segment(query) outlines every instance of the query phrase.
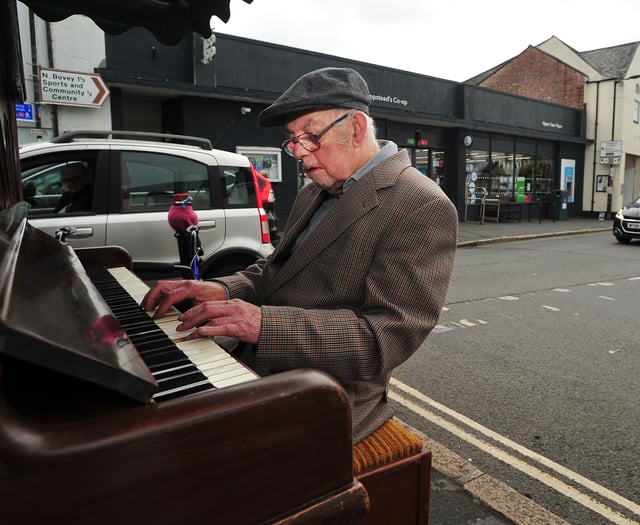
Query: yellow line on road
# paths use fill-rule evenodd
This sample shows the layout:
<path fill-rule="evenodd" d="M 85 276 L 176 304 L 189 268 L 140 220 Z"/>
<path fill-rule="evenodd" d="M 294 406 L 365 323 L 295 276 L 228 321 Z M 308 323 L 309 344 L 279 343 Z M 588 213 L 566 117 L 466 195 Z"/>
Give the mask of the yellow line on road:
<path fill-rule="evenodd" d="M 391 391 L 390 397 L 427 420 L 432 422 L 496 458 L 546 485 L 604 517 L 613 523 L 621 525 L 640 525 L 640 523 L 623 516 L 606 505 L 594 499 L 573 487 L 499 448 L 476 437 L 459 426 L 450 422 L 397 393 Z M 403 391 L 424 403 L 449 416 L 505 446 L 553 470 L 574 482 L 626 508 L 635 514 L 640 515 L 640 506 L 610 490 L 520 445 L 431 399 L 415 389 L 393 378 L 390 385 Z"/>

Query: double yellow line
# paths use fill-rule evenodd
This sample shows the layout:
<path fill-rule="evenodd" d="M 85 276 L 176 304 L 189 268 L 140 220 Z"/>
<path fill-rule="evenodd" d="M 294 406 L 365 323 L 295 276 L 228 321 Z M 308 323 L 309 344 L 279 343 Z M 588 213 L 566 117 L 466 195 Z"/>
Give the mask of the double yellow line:
<path fill-rule="evenodd" d="M 426 420 L 444 429 L 452 434 L 525 474 L 598 514 L 617 525 L 640 525 L 640 523 L 622 515 L 601 501 L 590 496 L 555 476 L 554 473 L 585 489 L 628 510 L 634 514 L 640 516 L 640 505 L 570 470 L 563 466 L 520 445 L 426 396 L 417 390 L 393 378 L 389 397 Z M 535 466 L 534 462 L 552 472 L 546 472 Z M 510 450 L 531 461 L 526 461 L 512 454 Z M 497 444 L 490 443 L 478 435 L 491 440 Z"/>

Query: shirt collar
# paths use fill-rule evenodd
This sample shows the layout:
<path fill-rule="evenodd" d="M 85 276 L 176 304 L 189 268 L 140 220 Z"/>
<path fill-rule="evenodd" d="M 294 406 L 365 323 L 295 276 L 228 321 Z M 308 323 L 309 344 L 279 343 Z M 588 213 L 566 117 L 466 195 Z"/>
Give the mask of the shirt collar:
<path fill-rule="evenodd" d="M 366 173 L 380 163 L 398 152 L 398 147 L 394 142 L 385 140 L 378 141 L 380 145 L 380 149 L 373 157 L 346 180 L 342 188 L 343 193 L 346 191 Z"/>

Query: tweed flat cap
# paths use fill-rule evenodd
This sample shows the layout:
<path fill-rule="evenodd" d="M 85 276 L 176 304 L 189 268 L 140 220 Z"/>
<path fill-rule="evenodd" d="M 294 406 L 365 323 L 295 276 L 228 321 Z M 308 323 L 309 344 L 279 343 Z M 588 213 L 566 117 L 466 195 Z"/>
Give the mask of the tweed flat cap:
<path fill-rule="evenodd" d="M 296 114 L 302 114 L 321 109 L 336 108 L 336 107 L 360 110 L 368 114 L 371 98 L 367 84 L 360 74 L 353 69 L 329 67 L 309 72 L 298 79 L 272 104 L 261 112 L 258 117 L 258 125 L 265 127 L 283 125 L 287 119 L 287 115 Z"/>

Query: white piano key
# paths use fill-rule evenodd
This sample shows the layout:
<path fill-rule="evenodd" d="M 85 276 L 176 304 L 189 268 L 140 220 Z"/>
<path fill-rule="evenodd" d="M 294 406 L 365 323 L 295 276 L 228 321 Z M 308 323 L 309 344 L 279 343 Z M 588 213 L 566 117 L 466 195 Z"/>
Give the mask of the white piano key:
<path fill-rule="evenodd" d="M 161 329 L 207 378 L 216 389 L 257 379 L 258 375 L 242 363 L 229 354 L 210 338 L 200 338 L 186 341 L 182 340 L 191 332 L 179 332 L 175 329 L 180 323 L 177 319 L 179 312 L 173 310 L 161 318 L 153 321 Z M 109 272 L 137 303 L 140 303 L 150 288 L 134 274 L 125 268 L 109 268 Z M 177 392 L 188 387 L 180 387 L 160 393 L 158 398 Z M 150 317 L 154 314 L 149 312 Z"/>

